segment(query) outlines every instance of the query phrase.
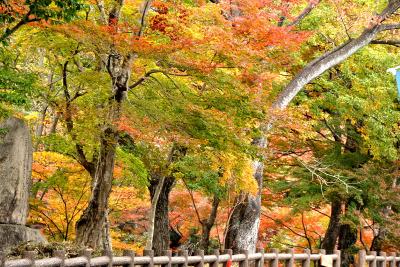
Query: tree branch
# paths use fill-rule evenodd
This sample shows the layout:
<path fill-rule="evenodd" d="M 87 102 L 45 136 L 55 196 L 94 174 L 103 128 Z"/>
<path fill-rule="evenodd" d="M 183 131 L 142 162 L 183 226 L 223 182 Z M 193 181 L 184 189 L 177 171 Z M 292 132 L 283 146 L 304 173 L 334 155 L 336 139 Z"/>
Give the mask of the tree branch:
<path fill-rule="evenodd" d="M 391 30 L 400 29 L 400 24 L 381 24 L 379 27 L 379 31 L 386 31 Z"/>
<path fill-rule="evenodd" d="M 143 32 L 145 28 L 145 19 L 148 11 L 151 5 L 152 0 L 145 0 L 144 7 L 142 13 L 142 15 L 140 21 L 140 26 L 139 30 L 137 34 L 139 37 L 143 35 Z"/>
<path fill-rule="evenodd" d="M 4 34 L 1 35 L 0 39 L 0 43 L 4 42 L 7 38 L 8 38 L 15 32 L 24 25 L 25 25 L 31 22 L 39 21 L 41 20 L 37 18 L 29 19 L 30 14 L 31 16 L 31 11 L 28 12 L 28 13 L 24 15 L 24 16 L 15 26 L 11 28 L 7 28 L 4 33 Z"/>
<path fill-rule="evenodd" d="M 297 25 L 309 14 L 310 14 L 313 9 L 319 4 L 321 0 L 311 0 L 307 6 L 293 21 L 288 24 L 288 26 L 293 26 Z"/>
<path fill-rule="evenodd" d="M 372 43 L 370 44 L 372 44 L 389 45 L 397 47 L 400 47 L 400 40 L 374 40 L 370 42 Z"/>
<path fill-rule="evenodd" d="M 171 75 L 172 76 L 177 76 L 182 77 L 189 76 L 186 74 L 170 73 L 162 70 L 156 69 L 152 70 L 151 70 L 145 73 L 143 77 L 139 78 L 135 83 L 129 86 L 129 90 L 133 89 L 138 86 L 142 84 L 144 82 L 149 78 L 150 78 L 152 74 L 159 73 L 161 73 L 168 77 L 166 78 L 172 79 L 171 78 L 167 76 Z"/>
<path fill-rule="evenodd" d="M 339 64 L 375 39 L 376 35 L 382 31 L 400 28 L 400 24 L 380 24 L 400 8 L 400 0 L 392 0 L 382 12 L 378 16 L 374 17 L 362 33 L 356 38 L 346 42 L 307 64 L 290 82 L 278 96 L 276 100 L 272 105 L 272 109 L 280 110 L 285 109 L 292 100 L 303 88 L 307 84 L 329 69 Z"/>

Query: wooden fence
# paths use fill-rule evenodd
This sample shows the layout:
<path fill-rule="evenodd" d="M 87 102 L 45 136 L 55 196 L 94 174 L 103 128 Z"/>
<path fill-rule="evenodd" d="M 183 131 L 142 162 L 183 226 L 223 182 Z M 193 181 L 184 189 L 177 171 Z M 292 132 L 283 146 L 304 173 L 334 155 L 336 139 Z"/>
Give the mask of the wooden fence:
<path fill-rule="evenodd" d="M 154 267 L 155 265 L 163 267 L 186 267 L 190 266 L 199 267 L 203 267 L 207 264 L 211 267 L 230 267 L 232 263 L 236 263 L 240 267 L 261 267 L 267 264 L 271 267 L 277 267 L 283 264 L 286 267 L 303 266 L 301 267 L 318 266 L 323 257 L 332 259 L 333 267 L 341 267 L 340 250 L 331 255 L 325 255 L 324 249 L 315 254 L 306 249 L 303 253 L 294 253 L 293 248 L 283 253 L 275 249 L 267 253 L 260 249 L 255 253 L 251 254 L 246 251 L 242 251 L 242 253 L 233 255 L 231 250 L 225 250 L 222 254 L 216 249 L 213 255 L 204 255 L 204 251 L 200 250 L 196 252 L 194 256 L 189 256 L 186 250 L 179 251 L 178 255 L 173 256 L 171 251 L 165 251 L 164 256 L 154 256 L 153 251 L 144 251 L 143 256 L 135 256 L 134 251 L 124 251 L 123 256 L 114 256 L 111 252 L 107 252 L 99 257 L 91 257 L 91 250 L 84 250 L 79 257 L 69 258 L 65 258 L 65 251 L 60 250 L 53 253 L 53 257 L 42 259 L 36 259 L 36 253 L 32 251 L 25 251 L 21 259 L 9 260 L 6 261 L 5 254 L 0 251 L 0 267 L 93 267 L 98 266 L 111 267 L 115 266 L 130 267 L 140 266 L 147 267 Z M 378 255 L 374 252 L 367 253 L 363 250 L 358 253 L 358 255 L 356 267 L 368 267 L 400 267 L 400 257 L 393 253 L 387 255 L 383 252 Z"/>

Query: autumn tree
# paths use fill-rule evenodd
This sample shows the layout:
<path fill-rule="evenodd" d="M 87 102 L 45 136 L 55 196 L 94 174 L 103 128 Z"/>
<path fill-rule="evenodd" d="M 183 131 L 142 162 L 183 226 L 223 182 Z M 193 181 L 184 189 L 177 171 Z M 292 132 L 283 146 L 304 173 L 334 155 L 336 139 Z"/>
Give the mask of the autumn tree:
<path fill-rule="evenodd" d="M 328 69 L 340 63 L 370 43 L 376 38 L 378 34 L 390 30 L 396 29 L 400 26 L 397 24 L 384 23 L 393 16 L 400 6 L 400 1 L 389 1 L 389 2 L 377 16 L 370 15 L 370 21 L 364 23 L 367 25 L 362 33 L 330 51 L 325 53 L 308 63 L 288 84 L 279 94 L 276 99 L 272 104 L 272 117 L 274 112 L 285 109 L 306 84 L 310 82 Z M 238 210 L 238 214 L 245 214 L 244 218 L 250 219 L 248 225 L 244 221 L 237 225 L 232 226 L 233 239 L 231 239 L 229 247 L 237 246 L 236 250 L 243 249 L 251 247 L 254 250 L 257 238 L 258 228 L 258 224 L 260 216 L 260 193 L 256 199 L 249 198 Z M 259 128 L 262 133 L 261 137 L 256 144 L 261 147 L 265 147 L 265 136 L 272 126 L 272 122 L 276 119 L 271 119 Z M 256 180 L 261 181 L 263 170 L 262 164 L 256 164 Z M 234 219 L 232 222 L 240 221 L 240 217 Z M 248 210 L 249 214 L 245 213 L 244 210 Z M 247 240 L 242 240 L 245 236 Z"/>

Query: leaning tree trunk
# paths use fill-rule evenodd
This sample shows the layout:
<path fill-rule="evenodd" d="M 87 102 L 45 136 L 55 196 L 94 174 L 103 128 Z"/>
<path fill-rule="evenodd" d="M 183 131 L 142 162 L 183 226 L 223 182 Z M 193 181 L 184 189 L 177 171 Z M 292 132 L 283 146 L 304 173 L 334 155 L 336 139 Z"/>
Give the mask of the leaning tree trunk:
<path fill-rule="evenodd" d="M 391 0 L 383 11 L 372 20 L 369 26 L 357 37 L 335 48 L 309 63 L 298 73 L 278 96 L 277 100 L 273 103 L 271 111 L 285 109 L 297 94 L 302 90 L 305 85 L 313 80 L 327 70 L 339 64 L 368 44 L 376 37 L 379 32 L 400 28 L 400 24 L 381 24 L 400 8 L 400 0 Z M 241 196 L 240 200 L 245 200 L 240 203 L 236 200 L 236 205 L 229 222 L 227 234 L 225 242 L 225 247 L 232 248 L 236 251 L 243 249 L 255 250 L 257 239 L 261 205 L 261 191 L 263 171 L 263 166 L 261 162 L 254 161 L 255 177 L 260 187 L 259 192 L 257 196 Z M 265 135 L 270 127 L 271 128 L 275 118 L 272 118 L 268 124 L 267 130 L 263 130 Z"/>
<path fill-rule="evenodd" d="M 166 177 L 164 181 L 163 186 L 160 192 L 159 198 L 157 203 L 155 216 L 154 231 L 152 248 L 154 251 L 155 255 L 162 255 L 163 251 L 169 249 L 170 238 L 169 221 L 169 195 L 173 187 L 176 178 L 172 177 Z M 153 200 L 157 186 L 160 180 L 155 180 L 150 182 L 149 189 L 152 202 Z"/>
<path fill-rule="evenodd" d="M 328 254 L 332 254 L 335 248 L 336 244 L 339 234 L 340 223 L 341 207 L 341 201 L 336 199 L 331 202 L 331 212 L 329 224 L 323 240 L 321 246 L 322 249 L 325 249 Z"/>
<path fill-rule="evenodd" d="M 254 160 L 253 163 L 254 178 L 257 182 L 258 186 L 258 191 L 256 195 L 246 194 L 242 194 L 235 199 L 235 207 L 230 217 L 228 224 L 228 228 L 224 242 L 225 248 L 230 248 L 236 253 L 237 253 L 244 249 L 249 250 L 250 253 L 255 252 L 258 238 L 258 233 L 260 221 L 261 203 L 261 193 L 263 181 L 263 170 L 264 166 L 261 160 Z M 260 138 L 253 141 L 253 144 L 259 148 L 265 148 L 266 144 L 266 138 Z"/>
<path fill-rule="evenodd" d="M 390 30 L 399 28 L 400 24 L 390 25 L 381 24 L 383 21 L 389 17 L 400 8 L 400 0 L 391 0 L 383 11 L 371 21 L 369 26 L 362 32 L 359 37 L 352 39 L 328 52 L 307 64 L 290 82 L 280 94 L 272 106 L 275 109 L 285 109 L 297 94 L 301 91 L 304 86 L 316 78 L 327 70 L 339 64 L 355 53 L 360 49 L 371 43 L 378 33 L 386 30 Z"/>

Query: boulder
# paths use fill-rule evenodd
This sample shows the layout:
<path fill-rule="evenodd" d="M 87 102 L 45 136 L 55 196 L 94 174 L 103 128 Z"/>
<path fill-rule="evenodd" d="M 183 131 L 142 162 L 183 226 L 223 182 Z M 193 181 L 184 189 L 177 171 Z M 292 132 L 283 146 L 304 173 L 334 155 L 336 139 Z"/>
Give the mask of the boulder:
<path fill-rule="evenodd" d="M 28 213 L 28 205 L 31 181 L 32 155 L 32 146 L 30 132 L 23 120 L 11 117 L 0 124 L 0 200 L 0 224 L 16 224 L 25 225 Z"/>
<path fill-rule="evenodd" d="M 43 236 L 39 230 L 30 228 L 26 226 L 22 225 L 8 224 L 0 224 L 0 251 L 6 251 L 11 248 L 21 244 L 29 242 L 36 243 L 47 243 L 46 239 Z"/>
<path fill-rule="evenodd" d="M 31 183 L 32 159 L 32 143 L 29 129 L 22 119 L 11 117 L 0 123 L 0 250 L 4 250 L 10 247 L 15 246 L 30 241 L 37 243 L 47 242 L 41 234 L 39 230 L 29 228 L 25 225 L 27 220 L 29 204 L 29 199 Z"/>

